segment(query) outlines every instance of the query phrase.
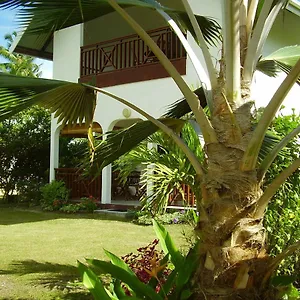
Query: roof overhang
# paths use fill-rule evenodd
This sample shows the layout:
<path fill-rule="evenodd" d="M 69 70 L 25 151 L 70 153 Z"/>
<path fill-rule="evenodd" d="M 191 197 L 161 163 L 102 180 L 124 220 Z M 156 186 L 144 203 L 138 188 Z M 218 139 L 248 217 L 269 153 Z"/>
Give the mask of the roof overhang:
<path fill-rule="evenodd" d="M 32 56 L 48 60 L 53 60 L 53 33 L 49 32 L 41 34 L 28 33 L 25 28 L 24 30 L 18 33 L 16 38 L 10 48 L 10 51 Z"/>
<path fill-rule="evenodd" d="M 18 35 L 10 49 L 11 51 L 36 57 L 49 60 L 53 60 L 53 31 L 46 32 L 41 34 L 37 34 L 29 33 L 26 29 L 21 32 Z M 290 0 L 289 4 L 287 5 L 287 9 L 291 12 L 299 16 L 300 16 L 300 0 Z"/>
<path fill-rule="evenodd" d="M 289 11 L 299 16 L 300 16 L 300 1 L 298 0 L 291 0 L 288 5 L 287 8 Z"/>

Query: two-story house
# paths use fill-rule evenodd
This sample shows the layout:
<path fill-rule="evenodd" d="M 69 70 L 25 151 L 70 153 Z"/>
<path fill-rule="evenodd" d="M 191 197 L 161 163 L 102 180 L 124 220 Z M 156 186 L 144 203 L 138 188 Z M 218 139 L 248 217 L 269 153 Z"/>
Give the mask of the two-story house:
<path fill-rule="evenodd" d="M 15 51 L 47 59 L 53 60 L 53 78 L 75 82 L 79 81 L 92 83 L 124 98 L 139 106 L 153 116 L 158 117 L 163 114 L 166 106 L 183 96 L 180 91 L 149 49 L 133 30 L 117 13 L 114 12 L 85 23 L 54 32 L 50 31 L 39 35 L 32 35 L 25 31 L 20 37 L 15 46 Z M 134 7 L 126 9 L 130 15 L 146 29 L 172 62 L 189 85 L 197 88 L 200 83 L 190 60 L 177 37 L 167 25 L 166 21 L 154 11 Z M 100 94 L 97 101 L 97 106 L 94 120 L 95 124 L 95 131 L 104 133 L 113 129 L 128 126 L 143 118 L 139 114 L 110 98 Z M 290 8 L 293 12 L 287 10 L 280 14 L 270 34 L 264 53 L 267 54 L 285 45 L 291 45 L 300 44 L 300 36 L 294 32 L 300 28 L 299 9 L 295 0 Z M 55 179 L 55 171 L 59 166 L 59 135 L 81 135 L 87 130 L 79 126 L 72 128 L 63 127 L 52 117 L 51 126 L 51 145 L 50 180 Z M 196 0 L 189 0 L 195 14 L 213 17 L 222 25 L 221 0 L 202 1 Z M 110 165 L 102 170 L 102 183 L 97 186 L 98 192 L 101 184 L 101 200 L 102 204 L 111 203 L 112 170 Z M 167 6 L 181 8 L 181 0 L 162 0 L 161 2 Z M 211 51 L 216 63 L 220 56 L 220 44 Z M 197 55 L 202 56 L 192 37 L 187 36 Z"/>

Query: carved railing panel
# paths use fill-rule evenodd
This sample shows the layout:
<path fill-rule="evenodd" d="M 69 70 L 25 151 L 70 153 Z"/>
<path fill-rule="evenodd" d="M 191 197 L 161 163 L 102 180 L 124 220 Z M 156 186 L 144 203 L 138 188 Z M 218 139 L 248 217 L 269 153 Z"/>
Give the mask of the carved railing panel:
<path fill-rule="evenodd" d="M 87 46 L 81 47 L 81 76 L 87 76 L 127 69 L 134 68 L 141 66 L 157 63 L 158 60 L 148 46 L 136 35 L 132 35 L 130 36 L 124 37 Z M 177 60 L 186 57 L 186 53 L 181 43 L 177 37 L 169 27 L 149 31 L 148 33 L 170 60 Z"/>

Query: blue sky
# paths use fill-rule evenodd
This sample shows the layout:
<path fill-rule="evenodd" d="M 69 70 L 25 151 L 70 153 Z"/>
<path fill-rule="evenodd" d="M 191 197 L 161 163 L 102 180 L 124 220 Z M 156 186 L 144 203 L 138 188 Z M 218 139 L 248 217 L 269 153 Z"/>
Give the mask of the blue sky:
<path fill-rule="evenodd" d="M 2 46 L 6 46 L 6 43 L 4 39 L 4 35 L 8 33 L 15 31 L 13 30 L 18 31 L 18 25 L 15 18 L 16 12 L 15 10 L 0 10 L 0 45 Z M 42 64 L 41 67 L 42 73 L 42 77 L 47 78 L 52 78 L 52 62 L 44 60 L 38 59 L 36 61 L 37 64 Z M 4 60 L 0 58 L 0 62 Z"/>

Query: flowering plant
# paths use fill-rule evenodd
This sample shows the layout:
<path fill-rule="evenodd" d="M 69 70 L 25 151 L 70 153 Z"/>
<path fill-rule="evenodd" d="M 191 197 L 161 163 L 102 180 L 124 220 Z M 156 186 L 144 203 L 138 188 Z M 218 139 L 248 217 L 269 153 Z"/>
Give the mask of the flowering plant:
<path fill-rule="evenodd" d="M 112 299 L 116 300 L 121 299 L 144 299 L 148 300 L 183 299 L 191 299 L 193 294 L 190 288 L 191 279 L 199 262 L 197 254 L 198 248 L 198 243 L 190 250 L 187 256 L 182 255 L 176 247 L 169 234 L 163 226 L 153 220 L 153 226 L 160 243 L 163 253 L 155 250 L 159 241 L 155 240 L 145 247 L 139 248 L 137 254 L 130 253 L 122 259 L 110 252 L 104 251 L 110 260 L 109 262 L 93 259 L 86 259 L 86 265 L 78 261 L 78 267 L 83 279 L 83 283 L 93 295 L 95 299 L 102 299 L 107 300 Z M 112 289 L 108 290 L 103 284 L 101 280 L 94 272 L 92 268 L 97 269 L 102 274 L 110 274 L 114 279 L 112 285 Z"/>
<path fill-rule="evenodd" d="M 156 284 L 155 291 L 158 293 L 163 285 L 166 281 L 172 270 L 168 264 L 164 259 L 164 255 L 162 251 L 158 251 L 156 248 L 160 240 L 156 239 L 144 247 L 138 248 L 136 254 L 130 253 L 122 257 L 124 261 L 131 269 L 136 275 L 141 282 L 148 284 L 151 279 L 155 279 L 157 283 Z M 125 288 L 126 294 L 130 295 L 129 290 Z"/>

